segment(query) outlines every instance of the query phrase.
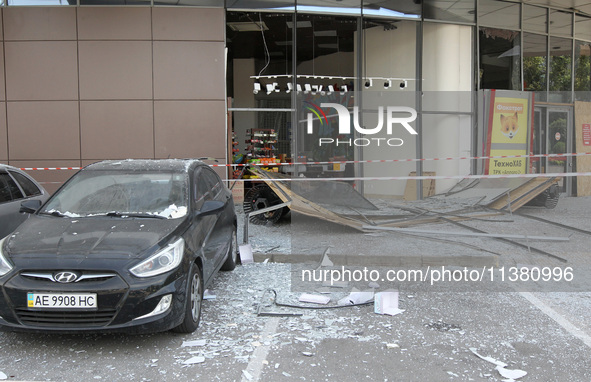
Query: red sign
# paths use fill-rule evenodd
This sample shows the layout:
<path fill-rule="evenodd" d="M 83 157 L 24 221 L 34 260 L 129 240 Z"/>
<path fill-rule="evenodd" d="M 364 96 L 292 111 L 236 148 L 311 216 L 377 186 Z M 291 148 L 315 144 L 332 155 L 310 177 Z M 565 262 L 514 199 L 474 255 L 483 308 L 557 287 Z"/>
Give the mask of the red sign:
<path fill-rule="evenodd" d="M 555 137 L 556 140 L 559 141 L 561 137 L 561 136 L 560 132 L 556 132 Z"/>
<path fill-rule="evenodd" d="M 582 126 L 582 130 L 583 144 L 586 146 L 591 146 L 591 124 L 583 124 Z"/>

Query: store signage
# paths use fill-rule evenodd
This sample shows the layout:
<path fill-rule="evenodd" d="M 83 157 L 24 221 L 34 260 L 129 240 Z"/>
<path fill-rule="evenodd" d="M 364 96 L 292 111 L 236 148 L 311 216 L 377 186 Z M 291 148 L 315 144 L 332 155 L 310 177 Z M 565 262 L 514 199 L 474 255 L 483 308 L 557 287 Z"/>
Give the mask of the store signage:
<path fill-rule="evenodd" d="M 497 158 L 486 160 L 485 174 L 496 175 L 523 174 L 528 172 L 529 162 L 525 157 L 529 152 L 531 133 L 531 117 L 533 104 L 530 100 L 528 95 L 524 96 L 518 92 L 502 92 L 510 97 L 498 97 L 493 89 L 490 95 L 488 130 L 486 146 L 486 156 L 500 157 L 509 156 L 524 156 L 519 158 Z M 555 134 L 555 139 L 559 140 L 560 136 Z"/>
<path fill-rule="evenodd" d="M 358 133 L 366 135 L 374 135 L 380 133 L 386 124 L 386 133 L 392 136 L 394 124 L 400 124 L 412 135 L 417 135 L 417 132 L 411 127 L 410 123 L 416 120 L 417 116 L 416 110 L 410 107 L 396 106 L 387 106 L 384 113 L 384 107 L 380 106 L 378 109 L 378 123 L 376 127 L 372 128 L 366 128 L 361 126 L 359 122 L 359 107 L 353 107 L 353 126 Z M 339 135 L 348 135 L 352 133 L 351 124 L 351 117 L 349 109 L 341 104 L 331 103 L 321 103 L 320 107 L 307 101 L 307 109 L 311 111 L 307 116 L 307 134 L 313 134 L 313 128 L 314 114 L 319 119 L 321 124 L 328 123 L 328 119 L 322 108 L 333 108 L 337 111 L 339 130 Z M 319 138 L 319 146 L 326 144 L 332 144 L 365 147 L 374 144 L 380 147 L 380 145 L 397 147 L 403 144 L 402 138 L 365 138 L 347 139 Z M 405 115 L 403 117 L 397 116 L 401 114 Z"/>

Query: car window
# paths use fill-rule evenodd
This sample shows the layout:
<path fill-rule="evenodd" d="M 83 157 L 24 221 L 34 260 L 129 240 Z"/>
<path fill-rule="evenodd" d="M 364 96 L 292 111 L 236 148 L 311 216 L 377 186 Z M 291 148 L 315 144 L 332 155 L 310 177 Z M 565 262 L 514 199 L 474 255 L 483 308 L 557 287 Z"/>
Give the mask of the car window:
<path fill-rule="evenodd" d="M 110 171 L 96 170 L 79 172 L 54 194 L 41 212 L 46 213 L 58 212 L 71 217 L 84 217 L 114 213 L 123 215 L 133 214 L 157 215 L 170 219 L 183 217 L 187 212 L 189 197 L 186 191 L 188 181 L 185 173 L 173 173 L 153 171 L 129 172 L 116 170 Z"/>
<path fill-rule="evenodd" d="M 210 188 L 211 192 L 211 195 L 214 199 L 218 197 L 223 188 L 220 179 L 214 171 L 205 168 L 204 173 L 204 177 L 206 182 Z"/>
<path fill-rule="evenodd" d="M 42 194 L 41 190 L 35 185 L 33 181 L 32 181 L 24 175 L 13 171 L 8 171 L 12 176 L 20 185 L 26 196 L 28 197 L 40 195 Z"/>
<path fill-rule="evenodd" d="M 23 198 L 23 196 L 18 186 L 8 173 L 0 173 L 0 203 Z"/>
<path fill-rule="evenodd" d="M 204 170 L 200 169 L 195 172 L 194 182 L 195 186 L 195 193 L 194 197 L 195 207 L 198 211 L 202 206 L 206 200 L 212 200 L 211 193 L 211 185 L 206 181 Z"/>

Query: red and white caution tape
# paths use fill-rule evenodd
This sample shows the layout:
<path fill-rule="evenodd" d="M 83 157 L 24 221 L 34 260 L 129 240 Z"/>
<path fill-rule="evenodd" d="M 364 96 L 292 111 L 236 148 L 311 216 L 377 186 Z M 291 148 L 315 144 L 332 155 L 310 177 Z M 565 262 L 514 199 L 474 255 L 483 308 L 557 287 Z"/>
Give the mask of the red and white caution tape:
<path fill-rule="evenodd" d="M 442 175 L 424 176 L 409 176 L 387 177 L 361 177 L 309 178 L 304 177 L 288 178 L 262 178 L 240 179 L 226 179 L 226 181 L 236 181 L 240 182 L 259 181 L 271 181 L 275 182 L 298 181 L 352 181 L 356 180 L 371 181 L 400 180 L 425 180 L 432 179 L 436 180 L 451 179 L 459 180 L 468 179 L 493 179 L 516 178 L 559 177 L 568 177 L 591 176 L 591 172 L 574 172 L 572 173 L 555 173 L 533 174 L 513 174 L 477 175 L 462 175 L 446 176 Z"/>
<path fill-rule="evenodd" d="M 461 160 L 480 160 L 495 159 L 518 158 L 556 158 L 584 156 L 591 155 L 591 151 L 590 153 L 574 153 L 552 154 L 520 155 L 494 156 L 466 157 L 425 158 L 396 159 L 374 160 L 356 160 L 334 161 L 320 161 L 316 162 L 312 161 L 291 163 L 260 163 L 238 164 L 217 164 L 209 165 L 212 167 L 233 167 L 256 166 L 260 167 L 273 166 L 304 165 L 308 165 L 312 164 L 317 165 L 342 164 L 383 163 L 408 162 L 438 161 Z"/>
<path fill-rule="evenodd" d="M 433 161 L 466 160 L 510 159 L 515 158 L 555 158 L 574 157 L 591 155 L 591 153 L 574 153 L 552 154 L 520 155 L 496 156 L 464 157 L 427 158 L 394 159 L 372 160 L 356 160 L 334 161 L 301 162 L 289 163 L 260 163 L 238 164 L 210 164 L 209 167 L 235 167 L 254 166 L 258 167 L 277 166 L 302 165 L 312 165 L 349 164 L 378 163 L 416 162 Z M 29 168 L 21 168 L 21 170 L 28 171 L 51 170 L 49 171 L 60 170 L 79 170 L 83 167 L 31 167 Z M 345 178 L 350 180 L 354 178 Z M 444 179 L 451 179 L 449 178 L 441 178 Z"/>
<path fill-rule="evenodd" d="M 46 167 L 34 167 L 32 168 L 20 168 L 21 170 L 25 171 L 29 171 L 48 170 L 79 170 L 83 167 L 56 167 L 52 168 Z"/>

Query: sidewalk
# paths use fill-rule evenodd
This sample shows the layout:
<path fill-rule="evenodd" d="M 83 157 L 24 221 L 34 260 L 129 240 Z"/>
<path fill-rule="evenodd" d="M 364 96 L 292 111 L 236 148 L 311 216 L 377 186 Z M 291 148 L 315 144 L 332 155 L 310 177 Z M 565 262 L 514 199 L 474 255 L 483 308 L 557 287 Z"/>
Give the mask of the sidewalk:
<path fill-rule="evenodd" d="M 561 197 L 557 207 L 553 209 L 538 207 L 522 207 L 517 213 L 486 217 L 460 222 L 466 226 L 500 236 L 518 235 L 564 239 L 569 241 L 545 241 L 526 239 L 511 239 L 523 247 L 488 237 L 476 237 L 452 236 L 446 233 L 471 233 L 467 228 L 448 223 L 423 224 L 412 228 L 442 234 L 378 231 L 366 233 L 315 218 L 294 214 L 274 225 L 259 225 L 249 224 L 249 242 L 252 246 L 255 262 L 266 261 L 288 263 L 319 264 L 326 252 L 334 265 L 358 266 L 417 267 L 455 266 L 472 268 L 514 266 L 562 267 L 569 266 L 581 269 L 590 269 L 591 241 L 590 235 L 529 218 L 522 215 L 528 215 L 586 230 L 591 228 L 588 223 L 591 215 L 591 197 Z M 438 200 L 428 199 L 420 202 L 386 201 L 376 201 L 382 214 L 401 214 L 397 207 L 418 207 L 432 211 L 453 209 L 461 206 L 462 201 L 442 203 Z M 242 234 L 244 215 L 239 213 L 239 243 L 243 243 Z"/>

